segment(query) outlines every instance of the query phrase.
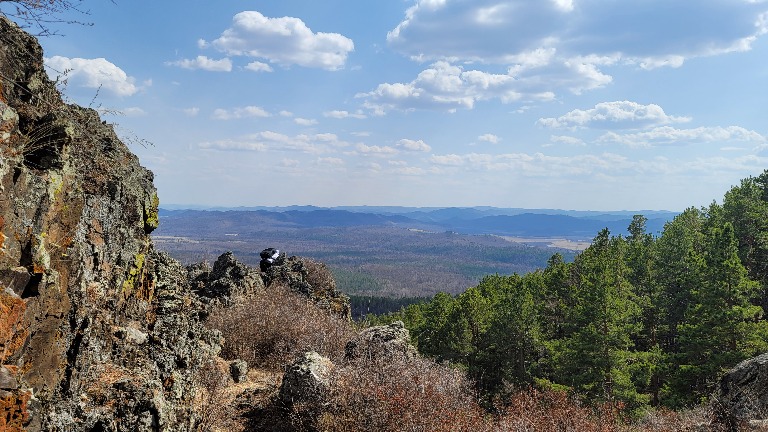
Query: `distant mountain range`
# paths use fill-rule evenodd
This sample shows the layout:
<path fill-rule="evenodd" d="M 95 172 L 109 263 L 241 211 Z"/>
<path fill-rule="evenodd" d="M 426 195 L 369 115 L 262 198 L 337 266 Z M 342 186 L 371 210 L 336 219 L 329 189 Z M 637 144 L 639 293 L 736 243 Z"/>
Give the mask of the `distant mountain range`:
<path fill-rule="evenodd" d="M 678 213 L 667 211 L 623 211 L 601 212 L 542 209 L 511 209 L 488 207 L 456 208 L 378 207 L 370 206 L 325 208 L 311 206 L 212 208 L 181 209 L 176 206 L 164 206 L 160 212 L 161 218 L 171 218 L 184 224 L 174 224 L 176 233 L 184 225 L 194 233 L 203 234 L 206 230 L 241 232 L 258 228 L 297 228 L 376 226 L 392 226 L 438 232 L 448 231 L 463 234 L 488 234 L 519 237 L 555 237 L 573 240 L 591 240 L 602 228 L 608 228 L 615 235 L 625 235 L 634 214 L 643 214 L 647 219 L 647 233 L 658 234 L 662 231 L 665 223 L 673 218 Z"/>

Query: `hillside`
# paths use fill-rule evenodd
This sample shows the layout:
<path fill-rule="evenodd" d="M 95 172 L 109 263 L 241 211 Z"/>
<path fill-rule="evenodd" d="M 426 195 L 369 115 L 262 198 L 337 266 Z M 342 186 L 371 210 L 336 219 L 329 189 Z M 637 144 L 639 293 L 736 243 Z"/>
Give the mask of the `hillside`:
<path fill-rule="evenodd" d="M 543 267 L 551 255 L 559 251 L 569 261 L 576 251 L 583 249 L 595 233 L 606 227 L 616 234 L 625 233 L 632 219 L 631 212 L 548 214 L 554 212 L 543 210 L 540 214 L 524 213 L 517 209 L 461 208 L 432 209 L 379 207 L 321 209 L 314 207 L 290 207 L 286 208 L 256 208 L 245 210 L 160 210 L 161 226 L 152 234 L 159 247 L 185 263 L 208 259 L 231 249 L 248 264 L 256 265 L 260 249 L 271 246 L 323 261 L 333 268 L 342 290 L 350 294 L 397 297 L 408 296 L 430 296 L 440 291 L 459 293 L 488 274 L 526 273 Z M 673 213 L 653 212 L 655 218 L 648 221 L 649 230 L 660 231 Z"/>

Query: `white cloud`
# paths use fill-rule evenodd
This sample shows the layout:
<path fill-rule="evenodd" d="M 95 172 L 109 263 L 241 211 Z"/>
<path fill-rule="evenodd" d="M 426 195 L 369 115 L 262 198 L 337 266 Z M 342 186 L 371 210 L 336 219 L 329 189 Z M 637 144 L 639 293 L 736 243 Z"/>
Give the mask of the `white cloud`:
<path fill-rule="evenodd" d="M 655 104 L 644 105 L 629 101 L 616 101 L 614 102 L 605 102 L 596 104 L 594 108 L 586 110 L 577 109 L 557 118 L 541 118 L 536 122 L 544 127 L 556 128 L 590 127 L 604 129 L 621 129 L 642 128 L 650 126 L 687 122 L 692 120 L 688 117 L 668 116 L 661 107 Z"/>
<path fill-rule="evenodd" d="M 291 136 L 271 131 L 264 131 L 236 139 L 224 140 L 199 144 L 199 148 L 222 150 L 246 150 L 288 152 L 298 152 L 310 154 L 321 154 L 335 152 L 341 147 L 346 147 L 351 144 L 338 139 L 336 135 L 327 133 L 321 134 L 303 134 Z"/>
<path fill-rule="evenodd" d="M 255 61 L 248 63 L 245 67 L 246 70 L 248 70 L 256 72 L 273 72 L 273 71 L 272 67 L 268 64 L 262 62 L 256 61 Z"/>
<path fill-rule="evenodd" d="M 420 77 L 410 83 L 387 83 L 366 94 L 365 105 L 379 116 L 393 109 L 409 110 L 441 106 L 447 109 L 470 108 L 477 100 L 498 99 L 504 102 L 552 100 L 563 91 L 578 94 L 608 85 L 614 78 L 605 71 L 607 66 L 648 69 L 682 66 L 688 59 L 749 50 L 758 37 L 768 33 L 768 2 L 757 0 L 679 0 L 671 3 L 667 0 L 651 0 L 636 2 L 612 2 L 561 0 L 532 1 L 526 0 L 443 0 L 416 0 L 415 5 L 407 10 L 404 19 L 386 36 L 389 47 L 420 62 L 441 61 L 453 64 L 473 64 L 478 77 L 503 79 L 507 75 L 515 80 L 504 84 L 491 81 L 483 91 L 469 88 L 455 79 L 447 97 L 419 84 L 430 77 Z M 508 66 L 506 75 L 498 72 L 498 65 Z"/>
<path fill-rule="evenodd" d="M 283 158 L 281 161 L 281 166 L 286 167 L 296 167 L 300 165 L 300 161 L 293 159 Z"/>
<path fill-rule="evenodd" d="M 376 156 L 387 156 L 397 154 L 398 150 L 392 147 L 386 146 L 379 146 L 375 145 L 369 146 L 362 143 L 358 143 L 355 148 L 357 152 L 364 154 L 368 154 Z"/>
<path fill-rule="evenodd" d="M 337 70 L 343 67 L 350 52 L 354 50 L 354 44 L 352 40 L 338 33 L 312 32 L 301 19 L 292 17 L 269 18 L 256 11 L 243 11 L 234 16 L 232 26 L 224 31 L 219 38 L 211 42 L 212 46 L 230 55 L 244 56 L 267 59 L 269 62 L 287 66 L 293 65 L 330 70 Z"/>
<path fill-rule="evenodd" d="M 377 115 L 382 115 L 392 110 L 440 109 L 453 110 L 459 108 L 472 109 L 476 102 L 496 99 L 503 103 L 526 101 L 549 101 L 555 99 L 555 94 L 552 90 L 566 90 L 578 94 L 585 90 L 601 87 L 611 82 L 611 77 L 603 74 L 590 65 L 575 62 L 551 66 L 546 77 L 541 77 L 525 69 L 515 70 L 510 68 L 509 73 L 496 74 L 475 70 L 464 71 L 463 67 L 439 60 L 423 71 L 410 83 L 383 83 L 371 92 L 358 94 L 356 97 L 365 99 L 363 105 Z"/>
<path fill-rule="evenodd" d="M 53 79 L 63 74 L 60 78 L 67 80 L 70 85 L 94 89 L 102 89 L 119 96 L 130 96 L 136 94 L 140 89 L 135 83 L 135 78 L 127 75 L 122 69 L 103 58 L 90 59 L 76 58 L 70 58 L 59 56 L 44 59 L 48 75 Z"/>
<path fill-rule="evenodd" d="M 302 126 L 310 126 L 318 124 L 318 121 L 314 119 L 308 119 L 296 117 L 294 120 L 295 123 Z"/>
<path fill-rule="evenodd" d="M 431 147 L 422 140 L 402 139 L 398 141 L 397 146 L 404 149 L 408 151 L 419 152 L 427 152 L 431 151 Z"/>
<path fill-rule="evenodd" d="M 625 134 L 620 134 L 613 132 L 609 132 L 601 136 L 597 141 L 603 143 L 616 143 L 632 147 L 654 147 L 662 145 L 683 145 L 695 143 L 708 143 L 712 142 L 723 143 L 733 141 L 749 142 L 759 145 L 767 143 L 768 138 L 754 131 L 737 126 L 721 127 L 703 127 L 688 129 L 679 129 L 668 126 L 662 126 L 644 132 Z"/>
<path fill-rule="evenodd" d="M 582 146 L 586 145 L 583 140 L 575 137 L 569 136 L 558 136 L 554 135 L 549 138 L 554 143 L 560 143 L 573 146 Z"/>
<path fill-rule="evenodd" d="M 185 59 L 174 61 L 166 62 L 167 65 L 177 66 L 186 69 L 195 70 L 199 69 L 208 71 L 219 72 L 230 72 L 232 69 L 232 61 L 228 58 L 224 58 L 217 60 L 211 59 L 205 56 L 200 55 L 193 59 Z"/>
<path fill-rule="evenodd" d="M 186 115 L 190 117 L 194 117 L 198 115 L 200 110 L 198 107 L 193 107 L 189 108 L 186 108 L 181 111 Z"/>
<path fill-rule="evenodd" d="M 361 112 L 350 113 L 350 112 L 343 110 L 332 110 L 334 111 L 329 111 L 322 113 L 326 117 L 340 119 L 349 118 L 364 119 L 368 117 Z"/>
<path fill-rule="evenodd" d="M 497 144 L 500 140 L 501 139 L 497 136 L 493 134 L 488 133 L 486 134 L 481 135 L 476 138 L 480 141 L 488 142 L 493 144 Z"/>
<path fill-rule="evenodd" d="M 263 143 L 253 140 L 216 140 L 218 141 L 207 142 L 203 142 L 197 145 L 200 149 L 209 150 L 234 151 L 263 151 L 267 149 L 267 146 Z"/>
<path fill-rule="evenodd" d="M 262 108 L 255 106 L 247 106 L 245 107 L 237 108 L 230 110 L 222 109 L 220 108 L 215 110 L 213 114 L 213 118 L 219 120 L 229 120 L 247 118 L 262 117 L 262 118 L 271 116 L 271 114 Z"/>
<path fill-rule="evenodd" d="M 651 159 L 635 159 L 613 153 L 606 152 L 601 154 L 580 154 L 569 156 L 557 156 L 540 153 L 518 153 L 496 154 L 481 153 L 433 155 L 430 162 L 440 168 L 472 173 L 476 175 L 484 172 L 501 173 L 522 177 L 572 178 L 577 177 L 594 180 L 598 179 L 638 176 L 646 179 L 650 176 L 696 175 L 719 173 L 737 173 L 760 172 L 768 162 L 768 158 L 752 155 L 733 158 L 719 157 L 700 157 L 687 160 L 672 160 L 662 157 L 655 157 Z"/>
<path fill-rule="evenodd" d="M 448 154 L 446 155 L 433 155 L 429 158 L 431 162 L 437 165 L 450 166 L 459 166 L 464 164 L 464 159 L 462 156 L 455 154 Z"/>
<path fill-rule="evenodd" d="M 128 117 L 139 117 L 144 116 L 147 114 L 145 110 L 139 107 L 128 107 L 121 110 L 120 111 L 122 114 Z"/>
<path fill-rule="evenodd" d="M 284 110 L 283 110 L 279 112 L 279 115 L 285 117 L 292 117 L 294 114 L 292 112 Z"/>
<path fill-rule="evenodd" d="M 748 50 L 759 35 L 765 35 L 768 23 L 764 15 L 768 9 L 764 1 L 738 0 L 679 0 L 671 3 L 666 0 L 651 0 L 639 2 L 576 2 L 572 0 L 529 1 L 525 0 L 485 0 L 463 1 L 455 0 L 439 2 L 439 7 L 431 0 L 417 0 L 416 5 L 408 9 L 404 19 L 386 36 L 389 46 L 407 55 L 427 60 L 452 59 L 493 63 L 510 64 L 509 59 L 537 49 L 555 49 L 560 58 L 617 56 L 624 61 L 646 67 L 679 66 L 685 59 Z"/>

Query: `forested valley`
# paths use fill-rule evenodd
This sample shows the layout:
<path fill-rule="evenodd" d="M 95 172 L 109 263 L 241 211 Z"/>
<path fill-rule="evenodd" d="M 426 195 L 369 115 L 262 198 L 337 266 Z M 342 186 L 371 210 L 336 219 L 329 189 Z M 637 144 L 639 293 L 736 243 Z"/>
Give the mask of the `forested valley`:
<path fill-rule="evenodd" d="M 721 204 L 715 202 L 704 208 L 689 208 L 667 223 L 658 237 L 645 231 L 646 218 L 638 214 L 631 222 L 627 236 L 613 235 L 605 228 L 595 236 L 590 246 L 569 263 L 559 254 L 552 255 L 545 268 L 522 275 L 491 275 L 459 295 L 438 293 L 428 302 L 410 305 L 393 314 L 369 318 L 373 322 L 404 321 L 422 355 L 465 369 L 489 407 L 495 399 L 527 387 L 571 390 L 590 402 L 618 402 L 636 413 L 648 405 L 678 409 L 706 402 L 722 372 L 743 360 L 768 350 L 768 322 L 764 316 L 768 303 L 768 169 L 762 175 L 745 179 L 725 194 Z"/>

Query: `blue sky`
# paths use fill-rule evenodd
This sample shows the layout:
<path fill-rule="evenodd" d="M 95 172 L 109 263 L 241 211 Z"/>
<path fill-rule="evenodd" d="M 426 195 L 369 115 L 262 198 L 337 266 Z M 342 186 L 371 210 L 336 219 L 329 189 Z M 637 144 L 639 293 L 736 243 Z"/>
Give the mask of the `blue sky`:
<path fill-rule="evenodd" d="M 221 206 L 296 205 L 490 206 L 595 210 L 681 209 L 710 203 L 743 178 L 761 173 L 768 163 L 768 1 L 754 0 L 357 0 L 205 1 L 84 1 L 94 26 L 61 26 L 62 35 L 41 40 L 52 77 L 68 69 L 65 93 L 71 100 L 121 114 L 107 114 L 145 166 L 153 171 L 162 203 Z M 154 143 L 145 149 L 136 138 Z"/>

